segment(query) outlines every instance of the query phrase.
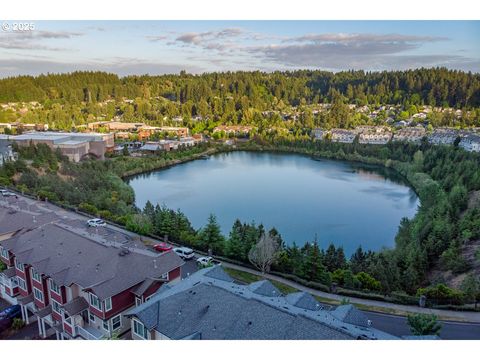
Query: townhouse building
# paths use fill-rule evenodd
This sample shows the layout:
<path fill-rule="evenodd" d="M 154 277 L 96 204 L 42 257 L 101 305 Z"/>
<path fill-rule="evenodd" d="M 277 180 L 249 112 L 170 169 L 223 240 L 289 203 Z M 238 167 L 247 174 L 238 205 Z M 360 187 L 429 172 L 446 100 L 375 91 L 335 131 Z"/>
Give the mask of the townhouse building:
<path fill-rule="evenodd" d="M 354 131 L 349 130 L 337 129 L 332 129 L 330 132 L 331 141 L 333 142 L 348 143 L 353 143 L 354 140 L 357 135 Z"/>
<path fill-rule="evenodd" d="M 0 204 L 0 259 L 8 268 L 0 275 L 0 296 L 11 303 L 21 305 L 23 320 L 27 323 L 38 321 L 38 333 L 40 337 L 48 337 L 56 334 L 57 339 L 102 339 L 128 331 L 131 322 L 124 317 L 125 312 L 145 302 L 165 283 L 179 281 L 183 262 L 174 252 L 154 253 L 143 246 L 140 242 L 133 240 L 126 234 L 110 229 L 89 229 L 80 219 L 60 217 L 53 211 L 44 211 L 35 205 L 27 204 L 20 198 L 17 203 Z"/>
<path fill-rule="evenodd" d="M 459 135 L 458 131 L 454 129 L 442 128 L 438 128 L 440 129 L 435 129 L 427 138 L 428 142 L 435 145 L 452 145 L 455 141 L 456 139 Z"/>
<path fill-rule="evenodd" d="M 416 126 L 418 127 L 409 127 L 400 129 L 395 133 L 393 137 L 393 141 L 404 141 L 408 142 L 419 143 L 426 134 L 425 128 L 420 126 Z"/>
<path fill-rule="evenodd" d="M 332 309 L 321 305 L 310 293 L 298 292 L 285 295 L 266 279 L 246 285 L 239 285 L 218 265 L 197 272 L 172 286 L 166 284 L 147 302 L 127 312 L 126 317 L 131 319 L 131 332 L 133 340 L 179 340 L 183 339 L 210 340 L 314 340 L 387 339 L 396 339 L 396 337 L 372 327 L 366 315 L 352 305 L 345 305 Z"/>
<path fill-rule="evenodd" d="M 480 152 L 480 135 L 475 134 L 471 133 L 463 137 L 462 138 L 459 144 L 459 148 L 460 147 L 467 151 L 474 152 Z"/>

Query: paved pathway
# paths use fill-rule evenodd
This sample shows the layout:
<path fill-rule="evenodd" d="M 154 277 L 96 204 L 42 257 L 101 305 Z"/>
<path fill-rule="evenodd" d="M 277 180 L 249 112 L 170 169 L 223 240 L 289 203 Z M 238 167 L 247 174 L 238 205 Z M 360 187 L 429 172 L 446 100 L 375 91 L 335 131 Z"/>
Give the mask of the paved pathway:
<path fill-rule="evenodd" d="M 423 308 L 415 306 L 404 305 L 359 298 L 347 297 L 350 301 L 354 304 L 360 304 L 370 306 L 377 308 L 379 313 L 383 309 L 390 309 L 403 312 L 436 314 L 439 318 L 447 320 L 453 320 L 465 322 L 479 323 L 480 327 L 480 312 L 462 312 L 458 311 Z M 272 280 L 285 284 L 301 291 L 307 292 L 317 296 L 339 301 L 345 298 L 345 296 L 329 293 L 307 287 L 290 280 L 271 274 L 264 274 L 263 277 Z M 234 269 L 250 273 L 259 276 L 263 275 L 258 271 L 245 267 L 224 262 L 221 262 L 223 266 Z"/>

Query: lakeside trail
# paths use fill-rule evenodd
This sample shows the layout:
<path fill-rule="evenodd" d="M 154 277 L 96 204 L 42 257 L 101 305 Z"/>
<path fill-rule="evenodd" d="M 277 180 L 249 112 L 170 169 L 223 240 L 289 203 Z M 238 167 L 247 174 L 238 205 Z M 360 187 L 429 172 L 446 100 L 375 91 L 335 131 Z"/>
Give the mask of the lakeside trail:
<path fill-rule="evenodd" d="M 437 315 L 440 320 L 465 322 L 470 323 L 480 323 L 480 312 L 473 312 L 423 308 L 416 306 L 397 304 L 373 300 L 350 297 L 325 292 L 307 287 L 295 282 L 273 274 L 262 274 L 258 271 L 250 268 L 237 265 L 222 261 L 224 267 L 249 273 L 266 279 L 275 281 L 291 287 L 301 291 L 307 292 L 315 296 L 335 301 L 339 303 L 346 298 L 353 304 L 358 306 L 362 309 L 375 312 L 388 314 L 401 315 L 405 316 L 412 313 L 420 313 L 433 314 Z"/>

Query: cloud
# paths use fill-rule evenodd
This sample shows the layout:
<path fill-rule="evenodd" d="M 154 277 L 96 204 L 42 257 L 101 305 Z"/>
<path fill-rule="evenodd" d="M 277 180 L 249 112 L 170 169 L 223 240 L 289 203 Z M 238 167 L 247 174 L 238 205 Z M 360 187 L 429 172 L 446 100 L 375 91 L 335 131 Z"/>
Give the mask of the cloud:
<path fill-rule="evenodd" d="M 84 35 L 84 33 L 77 32 L 57 31 L 33 31 L 4 32 L 0 33 L 0 48 L 6 49 L 29 50 L 43 50 L 54 51 L 67 50 L 64 48 L 54 47 L 44 44 L 42 40 L 61 39 L 69 39 Z"/>
<path fill-rule="evenodd" d="M 347 43 L 351 42 L 364 43 L 372 42 L 395 43 L 418 43 L 442 41 L 450 40 L 449 38 L 443 37 L 421 36 L 414 35 L 392 34 L 346 33 L 328 33 L 324 34 L 308 34 L 301 36 L 288 38 L 284 39 L 284 42 L 304 42 L 323 43 L 327 42 L 334 43 Z"/>
<path fill-rule="evenodd" d="M 457 55 L 441 54 L 416 55 L 413 51 L 417 50 L 427 43 L 450 40 L 444 37 L 419 36 L 398 34 L 350 34 L 339 33 L 335 34 L 307 34 L 302 36 L 285 39 L 279 44 L 252 46 L 245 48 L 251 55 L 264 59 L 285 67 L 297 68 L 301 67 L 314 68 L 321 68 L 335 71 L 349 69 L 381 70 L 404 69 L 420 67 L 443 66 L 471 71 L 478 71 L 480 67 L 478 59 L 471 59 Z"/>
<path fill-rule="evenodd" d="M 102 71 L 115 73 L 121 76 L 147 74 L 157 75 L 166 74 L 179 73 L 182 69 L 192 73 L 200 73 L 205 70 L 197 65 L 165 63 L 133 58 L 119 58 L 96 60 L 75 63 L 73 62 L 61 62 L 53 60 L 21 59 L 0 59 L 0 77 L 6 77 L 20 75 L 36 75 L 48 73 L 56 73 L 78 71 Z"/>

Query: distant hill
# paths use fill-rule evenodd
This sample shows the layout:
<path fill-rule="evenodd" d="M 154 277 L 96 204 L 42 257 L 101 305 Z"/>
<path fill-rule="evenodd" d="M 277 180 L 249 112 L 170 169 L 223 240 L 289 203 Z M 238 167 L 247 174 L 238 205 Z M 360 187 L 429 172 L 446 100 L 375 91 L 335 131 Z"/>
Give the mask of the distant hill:
<path fill-rule="evenodd" d="M 183 72 L 178 75 L 148 76 L 131 76 L 120 78 L 116 75 L 102 72 L 76 72 L 65 74 L 51 74 L 36 76 L 22 76 L 0 79 L 0 102 L 40 101 L 55 100 L 72 103 L 104 101 L 108 99 L 133 98 L 140 97 L 147 98 L 160 96 L 183 103 L 190 101 L 195 105 L 203 101 L 213 105 L 215 99 L 228 97 L 238 106 L 246 106 L 264 110 L 281 101 L 287 105 L 298 105 L 304 103 L 330 102 L 336 94 L 340 94 L 350 103 L 364 104 L 369 103 L 416 105 L 424 104 L 447 107 L 480 107 L 480 74 L 437 68 L 417 70 L 373 72 L 355 71 L 346 71 L 335 73 L 317 70 L 304 70 L 268 73 L 262 72 L 240 72 L 208 73 L 200 75 L 191 75 Z"/>

